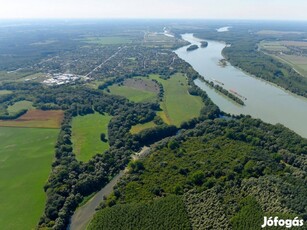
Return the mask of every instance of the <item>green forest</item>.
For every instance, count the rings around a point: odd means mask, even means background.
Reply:
[[[129,173],[115,188],[112,195],[106,199],[91,224],[92,230],[101,225],[106,217],[112,214],[112,221],[123,224],[119,229],[131,229],[129,223],[123,222],[121,213],[114,211],[127,207],[132,207],[139,204],[149,205],[153,202],[163,202],[166,198],[175,196],[183,202],[192,229],[260,229],[264,216],[282,216],[286,218],[293,218],[297,216],[306,219],[306,202],[307,188],[303,186],[306,173],[305,169],[307,148],[307,142],[283,126],[273,126],[248,117],[242,117],[229,120],[221,119],[207,120],[198,124],[195,128],[183,132],[178,135],[164,140],[154,145],[149,157],[131,163]],[[137,212],[130,208],[126,212],[137,219]],[[172,213],[182,219],[182,212]],[[170,208],[176,204],[169,203]]]

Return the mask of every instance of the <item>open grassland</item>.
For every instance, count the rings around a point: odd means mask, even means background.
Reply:
[[[159,85],[155,82],[149,79],[139,78],[135,77],[137,78],[130,78],[125,80],[123,84],[126,86],[131,87],[142,90],[144,90],[155,93],[159,93]]]
[[[0,96],[3,95],[11,94],[12,92],[13,91],[5,90],[0,90]]]
[[[260,48],[265,52],[283,62],[289,65],[303,76],[307,78],[307,57],[306,55],[302,55],[302,53],[306,52],[307,48],[307,42],[301,41],[264,41],[260,43]]]
[[[0,229],[4,230],[9,229],[27,230],[35,228],[44,209],[45,201],[46,200],[43,188],[49,174],[54,153],[54,148],[59,130],[55,129],[10,128],[6,127],[0,127],[0,205]]]
[[[130,129],[131,134],[136,134],[146,129],[151,128],[153,128],[157,125],[152,121],[150,122],[148,122],[143,124],[139,124],[131,127],[131,131]]]
[[[136,88],[131,86],[127,86],[123,85],[124,86],[115,85],[113,85],[109,87],[110,93],[116,95],[123,96],[134,102],[136,102],[155,101],[157,98],[157,94],[153,92],[147,90],[141,89]]]
[[[0,120],[0,127],[18,127],[37,128],[59,128],[61,124],[64,114],[62,110],[50,110],[46,111],[40,110],[30,110],[25,114],[23,115],[17,119],[13,120]]]
[[[89,43],[101,45],[115,45],[131,43],[131,38],[122,36],[123,37],[117,36],[111,36],[109,37],[88,37],[85,39],[83,40],[87,43]]]
[[[166,123],[171,124],[178,126],[183,122],[188,120],[192,118],[198,117],[201,109],[203,105],[202,101],[200,97],[190,95],[188,92],[188,86],[186,78],[181,74],[176,74],[172,76],[171,75],[170,79],[166,80],[161,79],[158,75],[150,75],[150,78],[159,81],[163,85],[164,91],[164,98],[162,103],[161,101],[161,107],[163,111],[157,113]]]
[[[98,113],[90,114],[91,115],[80,116],[73,118],[72,125],[72,135],[73,149],[76,156],[78,160],[85,162],[89,160],[98,153],[102,153],[109,148],[108,142],[102,142],[100,138],[100,134],[103,133],[107,136],[108,129],[108,125],[112,117],[108,115],[102,115]]]
[[[31,109],[35,108],[33,106],[33,102],[27,101],[23,100],[25,101],[20,101],[15,103],[7,108],[8,111],[10,115],[16,114],[17,113],[21,111],[22,110],[27,109]]]

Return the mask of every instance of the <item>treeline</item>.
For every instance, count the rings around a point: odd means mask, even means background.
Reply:
[[[158,95],[159,101],[163,101],[164,95],[164,89],[162,83],[158,82],[158,81],[154,79],[151,81],[154,81],[159,87],[159,91]]]
[[[23,109],[13,114],[8,114],[0,115],[0,120],[11,120],[16,119],[25,114],[25,112],[26,114],[28,110],[27,109]]]
[[[229,92],[229,91],[218,85],[215,85],[211,80],[211,82],[203,78],[199,78],[203,81],[208,85],[213,88],[220,92],[235,102],[243,106],[244,105],[245,105],[244,101],[240,99],[240,98]]]

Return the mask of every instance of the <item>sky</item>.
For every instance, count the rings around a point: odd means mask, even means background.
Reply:
[[[26,18],[99,18],[109,19],[116,18],[177,18],[183,19],[187,18],[206,19],[255,19],[278,20],[307,20],[307,0],[0,0],[0,18],[4,19],[7,18],[21,19]]]

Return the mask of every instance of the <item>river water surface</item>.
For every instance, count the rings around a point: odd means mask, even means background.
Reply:
[[[228,113],[239,115],[240,114],[250,115],[255,118],[259,118],[266,122],[273,124],[280,123],[306,138],[307,138],[307,99],[295,95],[274,85],[267,82],[251,76],[229,64],[223,68],[218,61],[223,58],[221,53],[227,44],[208,40],[208,48],[202,48],[192,51],[186,51],[187,46],[179,49],[175,51],[178,56],[192,65],[194,69],[200,73],[204,78],[221,86],[228,90],[232,90],[246,98],[245,102],[245,106],[238,105],[217,91],[209,87],[203,82],[198,79],[195,80],[195,84],[207,92],[212,101],[220,107],[220,109]],[[199,45],[202,40],[194,37],[193,34],[185,34],[181,36],[190,43]]]

